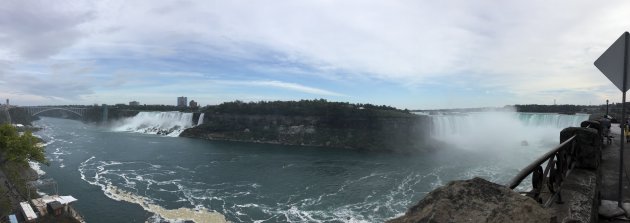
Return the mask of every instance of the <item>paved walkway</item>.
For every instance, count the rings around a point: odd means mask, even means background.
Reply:
[[[600,195],[602,200],[618,201],[619,170],[619,165],[620,133],[621,132],[618,125],[613,125],[611,128],[611,134],[614,138],[611,145],[605,145],[602,151],[602,161],[600,167],[601,174]],[[623,186],[622,192],[623,196],[623,203],[630,203],[630,176],[627,174],[630,173],[630,145],[625,142],[624,157],[624,165]],[[619,219],[605,219],[600,216],[599,222],[630,222],[630,221]]]

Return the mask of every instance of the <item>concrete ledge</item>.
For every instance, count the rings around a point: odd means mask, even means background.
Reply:
[[[556,215],[557,222],[598,222],[598,214],[599,200],[598,196],[599,186],[599,182],[598,175],[596,170],[577,169],[573,169],[562,185],[562,204],[554,203],[550,207]]]

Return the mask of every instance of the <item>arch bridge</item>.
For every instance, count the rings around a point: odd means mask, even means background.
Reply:
[[[87,109],[86,108],[68,107],[64,107],[44,106],[29,106],[27,107],[21,107],[25,109],[26,109],[28,113],[32,116],[36,116],[40,114],[41,113],[54,110],[61,110],[73,113],[81,117],[83,117]]]

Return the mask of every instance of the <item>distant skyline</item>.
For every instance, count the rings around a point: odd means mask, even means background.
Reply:
[[[630,26],[630,1],[358,1],[239,1],[121,1],[27,1],[6,1],[0,4],[0,100],[9,98],[14,105],[105,104],[127,103],[134,100],[144,104],[176,105],[176,98],[183,95],[194,99],[202,106],[237,100],[245,101],[319,99],[357,103],[381,104],[410,109],[426,109],[492,107],[517,104],[568,104],[592,105],[621,102],[621,94],[612,83],[593,66],[593,62]]]

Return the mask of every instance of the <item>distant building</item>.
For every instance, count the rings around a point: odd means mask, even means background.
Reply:
[[[187,107],[187,97],[181,96],[182,97],[178,97],[177,100],[177,106],[180,107]]]
[[[194,108],[198,108],[198,103],[193,100],[191,100],[189,104],[189,107]]]
[[[129,101],[129,106],[138,106],[141,104],[137,101],[131,101],[130,103]]]

